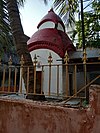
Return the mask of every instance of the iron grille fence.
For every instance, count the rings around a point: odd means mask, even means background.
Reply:
[[[30,70],[33,70],[33,90],[32,94],[35,95],[43,95],[43,94],[48,97],[52,97],[61,98],[67,99],[67,101],[71,99],[72,98],[84,98],[88,97],[88,89],[91,84],[100,84],[100,62],[90,63],[73,63],[69,64],[68,62],[64,64],[52,64],[52,59],[49,59],[49,64],[47,65],[40,65],[38,66],[36,60],[33,64],[33,66],[24,66],[22,58],[21,63],[19,66],[13,66],[10,58],[8,65],[7,65],[0,63],[0,93],[3,94],[8,94],[13,93],[24,94],[26,95],[30,93],[29,90],[29,84]],[[23,75],[25,69],[26,75],[26,85],[24,84]],[[36,90],[36,89],[40,89],[40,91],[38,94]]]

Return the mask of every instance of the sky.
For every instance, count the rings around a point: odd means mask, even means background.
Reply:
[[[25,5],[24,3],[24,7],[20,7],[20,14],[22,25],[23,25],[24,33],[30,37],[37,31],[37,26],[40,21],[48,12],[52,7],[52,1],[49,1],[48,5],[45,5],[43,1],[44,0],[26,0]]]

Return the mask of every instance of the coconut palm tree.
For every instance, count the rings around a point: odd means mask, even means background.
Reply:
[[[29,38],[30,37],[27,37],[24,33],[23,28],[21,22],[20,16],[19,13],[18,4],[24,4],[22,3],[26,0],[6,0],[7,8],[10,20],[10,24],[12,32],[12,33],[14,40],[17,52],[20,57],[23,55],[24,59],[24,65],[27,66],[33,65],[30,53],[29,52],[27,46],[27,42]],[[33,86],[34,81],[33,74],[33,68],[30,72],[29,81],[29,93],[33,93],[33,88],[34,84]],[[38,100],[41,99],[45,99],[43,94],[42,96],[29,94],[28,93],[27,98],[32,99]],[[26,83],[27,81],[26,79],[27,75],[26,77],[27,72],[25,68],[23,74],[23,76],[25,85],[28,83]],[[38,90],[38,88],[36,88],[36,92],[39,93],[42,91]]]
[[[9,51],[10,49],[13,45],[13,42],[11,34],[11,29],[9,23],[8,15],[6,7],[6,5],[5,1],[1,0],[0,1],[0,58],[2,56],[3,52],[3,47],[7,46],[6,47]]]

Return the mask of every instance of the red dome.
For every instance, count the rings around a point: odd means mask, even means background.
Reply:
[[[43,29],[38,31],[34,34],[33,35],[29,40],[28,43],[28,48],[30,52],[36,49],[42,49],[40,48],[45,49],[43,48],[49,49],[55,52],[56,53],[62,58],[64,57],[66,51],[67,49],[67,52],[76,50],[75,49],[75,48],[72,43],[68,36],[67,35],[67,34],[59,30],[55,29],[47,28],[49,29]]]
[[[55,28],[45,28],[40,30],[39,30],[35,33],[33,35],[29,40],[27,43],[28,44],[28,48],[30,52],[36,49],[49,49],[55,52],[56,53],[62,58],[64,57],[66,51],[67,49],[67,52],[71,51],[75,51],[75,48],[71,41],[65,32],[62,31]],[[58,21],[63,27],[65,31],[65,27],[62,21],[59,16],[55,14],[53,10],[51,9],[46,16],[42,19],[38,25],[38,29],[41,25],[42,24],[48,21],[52,21],[56,24],[58,24]]]
[[[38,25],[37,28],[39,28],[41,24],[45,23],[43,22],[51,21],[55,23],[56,24],[59,22],[63,27],[65,31],[65,27],[60,17],[56,14],[55,13],[52,8],[49,12],[48,10],[48,14],[44,16]]]

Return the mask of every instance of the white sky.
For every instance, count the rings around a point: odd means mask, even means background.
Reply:
[[[26,4],[25,2],[24,7],[21,7],[20,10],[20,14],[23,27],[24,31],[24,33],[30,37],[34,34],[33,33],[37,31],[37,26],[40,21],[48,12],[52,7],[52,3],[51,1],[47,4],[49,5],[45,5],[43,1],[44,0],[26,0]]]

